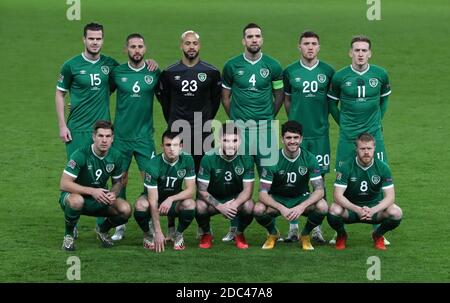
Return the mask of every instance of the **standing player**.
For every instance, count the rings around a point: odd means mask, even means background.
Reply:
[[[103,44],[103,40],[104,34],[102,25],[95,23],[90,23],[84,26],[84,36],[83,40],[85,48],[81,54],[70,59],[63,64],[59,78],[57,83],[55,101],[59,127],[59,134],[61,139],[66,145],[67,159],[77,149],[86,145],[92,142],[92,125],[99,120],[110,121],[109,100],[110,91],[109,80],[109,75],[113,68],[118,65],[117,61],[107,56],[100,54]],[[67,92],[70,92],[70,111],[66,123],[64,115],[64,99]]]
[[[241,138],[240,129],[233,123],[222,124],[220,132],[220,137],[221,143],[219,147],[206,153],[202,160],[198,176],[198,190],[199,196],[196,207],[196,218],[199,226],[204,232],[200,239],[199,248],[210,248],[212,245],[212,237],[210,231],[210,217],[220,213],[228,219],[239,218],[235,240],[236,247],[240,249],[247,249],[248,245],[243,233],[246,227],[251,223],[254,204],[251,198],[253,189],[254,175],[254,162],[251,156],[238,154],[238,150],[241,143]]]
[[[321,169],[321,174],[324,181],[324,175],[330,171],[330,147],[328,113],[329,115],[327,96],[334,70],[331,66],[324,62],[319,60],[317,56],[320,50],[320,42],[319,37],[316,33],[309,31],[305,31],[300,36],[299,41],[300,59],[291,64],[284,70],[283,75],[285,97],[284,104],[289,120],[293,120],[299,122],[303,127],[303,138],[301,146],[315,155]],[[298,222],[291,222],[287,240],[294,241],[298,239]],[[312,239],[319,243],[325,243],[322,233],[318,225],[312,232]],[[324,188],[324,198],[326,198],[326,192]]]
[[[229,117],[236,122],[241,129],[245,129],[243,147],[246,154],[254,155],[258,171],[261,164],[261,160],[276,163],[278,152],[276,129],[272,129],[271,122],[275,117],[282,106],[284,97],[282,75],[282,68],[278,61],[267,55],[262,53],[263,37],[261,28],[257,24],[251,23],[244,27],[242,43],[244,47],[244,53],[228,60],[223,68],[222,99],[224,108]],[[233,240],[233,233],[238,223],[234,221],[229,232],[223,240]]]
[[[328,97],[330,98],[330,111],[335,113],[334,116],[340,127],[336,158],[336,168],[339,168],[346,160],[354,158],[355,154],[354,142],[359,134],[363,132],[367,132],[374,136],[376,143],[376,148],[375,152],[378,159],[387,163],[387,156],[384,144],[382,129],[382,119],[386,111],[388,103],[388,97],[391,93],[391,89],[387,72],[382,68],[378,66],[368,64],[371,57],[371,42],[369,38],[361,35],[353,37],[350,46],[349,55],[352,59],[351,65],[338,71],[333,77]],[[340,103],[339,109],[337,104]]]
[[[113,243],[107,232],[113,227],[126,223],[131,215],[131,206],[124,200],[117,197],[122,187],[122,160],[120,152],[111,147],[114,135],[112,123],[105,121],[99,121],[94,124],[93,143],[78,149],[72,154],[62,175],[60,185],[61,190],[60,205],[64,212],[65,222],[65,234],[62,248],[69,251],[75,250],[74,239],[74,228],[81,215],[97,216],[106,217],[105,221],[96,228],[97,237],[104,247],[112,247]],[[107,190],[107,180],[112,176],[112,190]]]
[[[262,247],[264,249],[273,249],[279,236],[279,233],[275,225],[275,218],[281,214],[285,218],[290,221],[298,219],[300,215],[305,215],[308,219],[302,232],[300,238],[303,250],[313,250],[310,240],[309,234],[313,229],[321,224],[327,213],[328,209],[326,201],[322,199],[324,195],[324,186],[320,168],[316,158],[312,153],[300,146],[302,139],[302,125],[295,121],[287,121],[282,127],[282,140],[284,147],[278,152],[280,153],[278,163],[274,166],[262,168],[260,184],[260,192],[259,196],[262,203],[256,203],[254,210],[254,215],[257,222],[267,229],[268,233],[267,239]],[[309,192],[309,182],[311,182],[313,189],[312,193]]]
[[[152,71],[148,70],[147,65],[144,61],[144,56],[146,52],[146,48],[144,37],[137,33],[132,33],[126,39],[125,45],[128,55],[128,62],[117,67],[112,71],[110,79],[112,88],[117,90],[116,112],[115,117],[116,137],[114,145],[124,156],[124,168],[125,172],[124,181],[124,187],[121,194],[122,199],[126,199],[126,186],[128,182],[128,172],[133,156],[134,156],[142,175],[145,167],[154,155],[155,151],[155,146],[153,136],[154,131],[153,122],[153,101],[155,90],[157,86],[160,74],[160,70]],[[114,241],[123,239],[125,229],[125,225],[116,228],[116,232],[112,237]]]
[[[334,202],[331,206],[328,216],[329,225],[337,231],[336,249],[341,250],[346,248],[347,234],[345,230],[344,223],[350,224],[355,223],[382,223],[373,232],[372,236],[375,248],[385,251],[384,235],[385,233],[398,227],[402,218],[402,211],[395,203],[395,194],[391,171],[386,163],[373,156],[376,149],[374,137],[367,133],[361,133],[356,140],[356,158],[349,159],[342,165],[337,168],[337,172],[336,181],[334,187]]]
[[[162,72],[160,83],[160,90],[158,96],[162,106],[164,115],[168,125],[168,129],[175,131],[184,131],[185,136],[183,137],[184,149],[192,154],[194,160],[196,174],[200,166],[200,162],[204,154],[211,148],[205,140],[211,133],[211,126],[208,126],[210,120],[214,119],[220,105],[221,91],[221,78],[219,70],[207,62],[200,60],[199,54],[201,46],[199,34],[191,30],[182,33],[181,38],[180,47],[182,54],[181,60],[170,66]],[[168,217],[169,230],[167,240],[173,240],[175,230],[174,223],[174,218]],[[198,233],[200,236],[203,232],[199,229]]]
[[[195,173],[194,164],[192,156],[186,153],[182,152],[182,142],[179,134],[166,130],[162,136],[162,144],[163,152],[151,160],[145,168],[145,176],[144,183],[146,190],[136,202],[134,216],[138,224],[144,233],[144,237],[143,242],[144,248],[159,252],[164,251],[164,244],[165,240],[162,231],[160,223],[160,215],[179,217],[179,224],[174,237],[174,250],[185,250],[183,232],[190,224],[195,216],[195,202],[192,198],[195,192]],[[183,180],[186,188],[182,190]]]

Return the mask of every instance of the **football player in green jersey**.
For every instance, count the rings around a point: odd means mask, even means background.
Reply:
[[[381,223],[372,235],[376,249],[385,250],[384,234],[398,227],[402,218],[402,210],[395,203],[395,194],[391,171],[386,164],[374,156],[376,148],[374,137],[367,133],[361,133],[356,140],[356,157],[348,160],[345,164],[337,168],[337,172],[336,181],[334,185],[334,203],[332,204],[327,218],[330,226],[337,232],[336,249],[341,250],[346,248],[347,234],[345,230],[344,224],[361,223],[377,224]]]
[[[302,125],[295,121],[287,121],[282,127],[282,136],[283,148],[279,150],[280,155],[277,165],[262,168],[260,183],[259,203],[254,206],[254,215],[257,222],[267,229],[268,235],[262,249],[273,249],[280,235],[275,225],[275,218],[281,214],[286,219],[290,221],[298,219],[301,214],[308,218],[300,237],[301,246],[303,250],[313,250],[309,234],[315,227],[321,224],[328,211],[328,206],[324,198],[324,186],[319,165],[315,156],[307,150],[300,146],[302,139]],[[309,193],[309,183],[311,183],[313,191]]]
[[[254,23],[244,26],[242,42],[244,49],[244,53],[229,59],[223,68],[222,95],[222,102],[225,110],[229,117],[237,123],[240,128],[244,130],[243,135],[244,143],[241,148],[248,154],[255,156],[255,160],[258,170],[262,162],[271,161],[273,155],[278,156],[278,136],[276,131],[278,127],[272,126],[272,122],[282,106],[284,97],[282,75],[282,68],[279,62],[266,54],[262,54],[263,36],[261,27]],[[232,225],[228,233],[223,240],[228,241],[233,239],[237,224],[237,220],[232,220]]]
[[[254,180],[254,161],[252,156],[239,154],[238,152],[241,141],[241,133],[239,128],[233,123],[230,122],[222,125],[220,132],[220,146],[217,148],[206,153],[202,159],[198,175],[198,196],[196,208],[196,219],[203,232],[199,245],[200,248],[211,248],[212,244],[212,236],[210,230],[210,217],[219,213],[229,220],[239,217],[235,241],[236,247],[240,249],[247,249],[248,245],[243,233],[246,227],[251,223],[254,204],[251,198]]]
[[[81,215],[98,216],[106,217],[103,223],[97,226],[96,230],[97,236],[104,247],[110,247],[114,245],[107,232],[113,227],[126,223],[131,215],[131,207],[128,202],[118,197],[122,184],[123,171],[122,166],[122,160],[120,152],[111,147],[113,140],[113,127],[110,122],[101,120],[95,124],[92,138],[94,143],[78,149],[72,154],[62,175],[60,183],[61,194],[59,202],[64,212],[65,222],[65,234],[62,248],[69,251],[75,250],[73,230]],[[107,190],[107,180],[112,176],[112,190]]]
[[[144,237],[143,242],[144,248],[158,252],[164,251],[165,243],[165,238],[162,231],[160,221],[160,216],[179,217],[179,224],[175,234],[173,248],[176,250],[185,250],[183,232],[190,224],[195,216],[195,202],[192,198],[195,193],[195,167],[192,155],[182,152],[182,144],[180,134],[166,130],[162,136],[162,146],[163,152],[155,157],[146,165],[144,183],[146,190],[136,202],[134,216],[138,224],[144,233]],[[184,181],[185,189],[182,188]]]
[[[351,65],[340,70],[334,74],[328,95],[330,103],[329,104],[331,114],[339,125],[339,138],[336,156],[336,167],[343,165],[346,160],[355,158],[355,150],[354,143],[358,135],[363,132],[368,132],[374,136],[376,143],[376,150],[375,151],[377,158],[388,164],[382,130],[382,119],[386,111],[388,103],[388,97],[391,93],[389,78],[387,72],[382,68],[378,66],[369,64],[369,60],[372,56],[371,47],[371,41],[368,37],[360,35],[352,38],[350,45],[349,55],[352,60]],[[385,244],[390,245],[389,241],[385,238]],[[329,243],[335,244],[334,238]]]
[[[110,80],[112,89],[117,89],[116,95],[117,95],[115,119],[114,123],[116,130],[114,146],[124,155],[124,167],[125,171],[124,180],[124,186],[120,196],[126,200],[126,188],[128,181],[128,172],[133,156],[136,160],[139,170],[143,176],[144,167],[154,155],[155,151],[155,146],[153,136],[154,131],[153,122],[153,102],[155,91],[157,87],[160,74],[160,70],[149,71],[144,58],[146,51],[146,47],[144,37],[136,32],[127,36],[125,41],[125,45],[128,56],[128,62],[118,66],[111,73]],[[126,226],[118,226],[115,233],[112,237],[113,241],[121,240],[124,236]]]
[[[300,60],[297,60],[291,64],[284,70],[283,75],[285,98],[284,103],[286,111],[289,120],[294,120],[302,124],[303,128],[303,139],[300,145],[315,155],[321,168],[322,176],[325,184],[325,174],[330,171],[330,154],[329,125],[328,120],[329,110],[327,96],[334,70],[330,65],[318,59],[318,54],[320,50],[320,38],[315,32],[309,31],[305,31],[300,35],[298,48],[300,52]],[[290,227],[288,235],[285,241],[297,241],[299,232],[297,222],[290,222]],[[319,243],[325,243],[320,227],[318,225],[312,232],[311,236],[313,240]],[[326,199],[326,190],[325,195],[324,199]]]

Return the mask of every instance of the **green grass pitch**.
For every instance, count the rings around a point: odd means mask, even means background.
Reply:
[[[68,282],[66,276],[68,256],[78,256],[81,261],[81,282],[367,282],[368,256],[378,256],[381,261],[381,282],[450,282],[449,210],[450,108],[448,88],[450,81],[448,49],[450,45],[450,2],[443,0],[424,3],[416,0],[381,1],[381,21],[369,21],[366,16],[369,5],[364,1],[299,1],[236,0],[220,1],[130,1],[109,0],[93,1],[81,0],[81,21],[68,21],[65,14],[69,6],[65,1],[24,1],[2,0],[0,6],[1,69],[0,152],[0,282]],[[242,52],[241,32],[246,23],[255,22],[262,26],[265,40],[263,51],[278,59],[284,67],[298,58],[297,41],[299,33],[307,28],[317,31],[321,37],[320,57],[338,69],[350,63],[348,45],[352,35],[364,33],[373,39],[372,63],[385,67],[389,73],[393,91],[383,124],[386,144],[394,179],[398,203],[404,211],[404,219],[399,228],[386,236],[393,243],[385,253],[373,249],[369,225],[349,226],[348,249],[339,253],[330,246],[317,246],[314,252],[304,252],[296,245],[278,245],[273,251],[264,251],[260,248],[265,238],[265,231],[254,220],[246,234],[251,248],[243,252],[220,240],[229,225],[218,215],[211,222],[216,236],[213,249],[206,251],[198,249],[195,237],[196,222],[186,232],[187,250],[178,253],[168,246],[165,253],[157,254],[143,250],[141,233],[133,219],[129,223],[125,239],[110,250],[100,248],[93,231],[95,219],[83,217],[80,222],[81,233],[74,254],[61,251],[64,221],[58,202],[60,176],[65,163],[65,150],[58,137],[54,100],[56,79],[63,61],[82,51],[82,26],[92,20],[105,25],[105,41],[103,53],[125,63],[126,57],[122,50],[125,38],[130,32],[141,32],[147,40],[148,57],[156,58],[162,68],[180,59],[179,36],[184,30],[193,29],[200,33],[202,41],[201,58],[221,68],[228,58]],[[128,193],[133,203],[141,189],[141,179],[133,162]],[[154,112],[157,143],[165,125],[159,104]],[[337,146],[337,127],[331,120],[332,151]],[[328,197],[332,196],[333,173],[326,179]],[[329,239],[333,231],[324,223],[325,236]],[[280,218],[278,222],[284,234],[288,225]],[[284,122],[286,118],[283,108],[278,118]],[[225,120],[222,107],[217,118]]]

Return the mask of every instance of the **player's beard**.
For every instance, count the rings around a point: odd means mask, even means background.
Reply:
[[[138,66],[139,65],[142,63],[143,59],[143,55],[141,55],[138,57],[136,57],[140,59],[136,59],[135,56],[130,56],[129,54],[129,57],[130,61],[134,63],[134,65]]]
[[[197,58],[199,55],[199,51],[195,52],[194,54],[190,54],[187,52],[183,51],[185,58],[189,60],[193,60]]]
[[[261,48],[261,46],[248,46],[247,49],[248,52],[252,54],[256,54],[260,52]]]

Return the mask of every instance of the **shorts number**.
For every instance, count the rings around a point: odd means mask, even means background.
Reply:
[[[330,162],[330,156],[327,154],[323,155],[324,156],[320,155],[316,155],[316,158],[320,166],[329,166]]]

